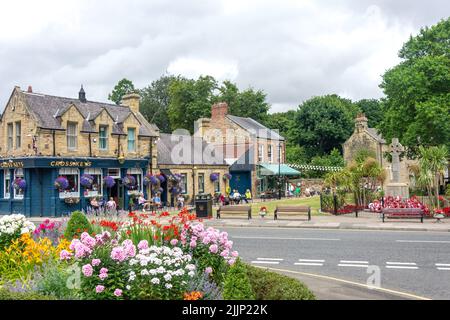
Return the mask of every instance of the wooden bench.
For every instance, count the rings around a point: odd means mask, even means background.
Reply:
[[[218,210],[216,215],[217,219],[221,219],[221,214],[247,214],[249,220],[250,218],[251,220],[251,206],[249,205],[229,205],[227,206],[220,206]]]
[[[278,214],[287,215],[305,215],[305,213],[308,217],[308,221],[312,220],[311,219],[311,207],[307,206],[294,206],[282,205],[278,205],[275,210],[274,213],[274,220],[278,220]]]
[[[421,208],[384,208],[382,211],[382,222],[384,223],[386,218],[407,219],[412,219],[417,218],[421,220],[421,223],[423,223],[424,214]]]

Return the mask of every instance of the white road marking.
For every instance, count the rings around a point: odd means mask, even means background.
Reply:
[[[435,266],[446,267],[450,267],[450,264],[436,263]]]
[[[393,269],[418,269],[418,267],[416,266],[397,266],[389,265],[391,266],[386,266],[386,268]]]
[[[252,239],[271,240],[298,240],[325,241],[340,241],[340,239],[328,238],[301,238],[281,237],[259,237],[239,236],[232,236],[232,238],[239,239]]]
[[[396,240],[396,242],[407,243],[450,243],[450,241],[440,240]]]
[[[437,270],[443,270],[441,271],[447,270],[445,271],[450,271],[450,267],[437,267]]]
[[[410,265],[414,266],[418,264],[415,263],[409,262],[386,262],[387,265]]]
[[[257,258],[257,260],[261,260],[274,261],[282,261],[285,259],[277,258]]]
[[[344,260],[340,260],[340,263],[347,264],[367,264],[370,262],[366,261],[352,261]]]
[[[298,261],[303,262],[321,262],[321,263],[325,262],[325,260],[321,260],[309,259],[298,259]]]
[[[251,261],[251,263],[256,264],[279,264],[279,261]]]
[[[308,262],[310,263],[306,262],[297,262],[293,264],[296,265],[311,266],[323,266],[323,263],[314,263]]]
[[[339,267],[353,267],[366,268],[370,267],[368,265],[358,264],[338,264]]]

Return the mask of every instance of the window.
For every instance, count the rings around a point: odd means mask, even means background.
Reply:
[[[205,180],[204,180],[205,178],[204,173],[199,173],[198,176],[198,193],[204,193],[205,191],[205,183],[204,185]]]
[[[98,168],[88,168],[84,170],[84,173],[87,174],[91,175],[94,179],[92,184],[90,188],[85,188],[84,195],[84,196],[88,197],[97,196],[101,196],[102,194],[103,179],[102,174],[102,169]]]
[[[142,192],[142,178],[143,172],[142,174],[142,169],[138,168],[129,168],[131,169],[127,169],[127,175],[130,175],[134,177],[136,181],[136,185],[133,189],[129,189],[128,192],[128,194],[132,194],[138,192]]]
[[[99,149],[102,150],[107,150],[108,148],[108,127],[106,126],[100,126],[99,129]]]
[[[9,199],[10,197],[10,191],[11,183],[10,174],[10,170],[6,169],[4,171],[4,197],[5,199]]]
[[[120,169],[121,168],[109,168],[108,171],[108,176],[110,176],[116,179],[120,179],[121,178]]]
[[[181,176],[181,180],[180,185],[181,189],[181,193],[186,194],[187,192],[187,175],[186,173],[182,173]]]
[[[77,148],[77,125],[76,123],[68,122],[67,125],[67,146],[69,150],[76,150]]]
[[[135,152],[136,147],[135,144],[135,128],[128,128],[128,152]]]
[[[219,191],[220,193],[220,175],[221,174],[217,173],[218,174],[218,178],[215,182],[214,180],[214,192],[218,193]]]
[[[265,145],[259,144],[258,147],[258,160],[259,162],[263,162],[264,146]]]
[[[268,146],[268,159],[269,163],[272,163],[273,161],[273,157],[272,146],[270,143]]]
[[[12,150],[13,148],[13,125],[12,123],[8,123],[7,126],[7,148],[8,150]]]
[[[60,191],[59,196],[61,198],[78,197],[80,196],[79,191],[79,169],[77,168],[61,168],[59,171],[59,175],[65,177],[68,181],[68,187],[64,190]]]
[[[15,148],[17,149],[21,148],[21,122],[19,121],[15,123],[16,137],[16,143]]]
[[[24,195],[24,190],[20,189],[16,190],[16,188],[13,188],[14,199],[23,199]],[[24,177],[23,169],[21,168],[19,168],[14,170],[14,179],[13,181],[18,178],[23,179]]]

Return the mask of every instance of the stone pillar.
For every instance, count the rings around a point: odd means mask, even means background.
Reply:
[[[393,138],[390,147],[392,158],[392,163],[391,167],[392,173],[392,177],[391,181],[387,184],[386,189],[386,196],[391,196],[395,197],[399,196],[402,198],[409,198],[409,186],[405,183],[400,182],[400,153],[405,150],[403,146],[399,142],[398,138]]]

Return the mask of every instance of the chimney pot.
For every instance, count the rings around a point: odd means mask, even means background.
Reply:
[[[86,103],[85,102],[87,101],[86,98],[85,92],[83,88],[83,85],[81,85],[81,88],[79,92],[79,98],[80,102]]]
[[[223,119],[228,113],[228,104],[225,102],[221,102],[214,104],[211,109],[211,119]]]

